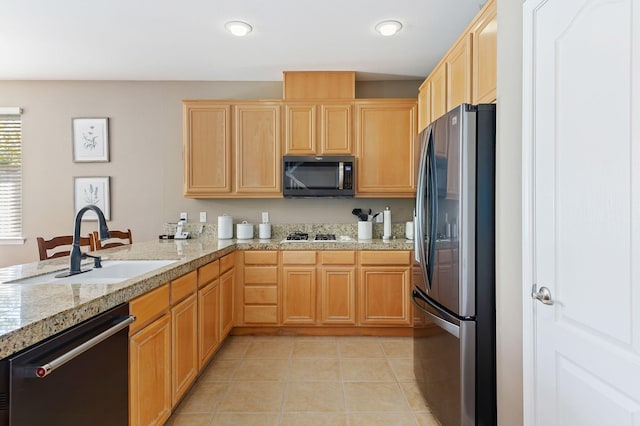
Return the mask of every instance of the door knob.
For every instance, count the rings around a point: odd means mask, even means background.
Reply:
[[[546,305],[552,305],[555,303],[552,299],[550,290],[546,287],[541,287],[539,291],[536,291],[536,286],[534,283],[532,290],[531,297],[537,300]]]

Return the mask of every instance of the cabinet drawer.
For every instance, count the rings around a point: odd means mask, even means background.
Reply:
[[[278,324],[277,306],[273,305],[274,306],[244,306],[244,324]]]
[[[219,267],[220,263],[219,259],[209,263],[199,268],[198,269],[198,289],[209,283],[215,279],[219,276]]]
[[[220,272],[221,274],[234,267],[235,265],[235,255],[236,254],[232,253],[225,256],[220,259]]]
[[[189,273],[172,281],[171,284],[171,304],[174,305],[189,295],[196,292],[197,288],[197,274],[195,270]]]
[[[277,251],[244,251],[244,265],[278,265],[277,255]]]
[[[282,264],[295,264],[314,265],[316,262],[316,251],[282,251]]]
[[[389,251],[381,250],[379,251],[364,251],[360,252],[360,261],[362,265],[409,265],[411,257],[410,258],[411,251]]]
[[[248,266],[244,268],[244,284],[277,284],[278,269],[277,266]]]
[[[322,265],[355,265],[355,251],[321,251],[320,253]]]
[[[277,286],[246,286],[244,289],[244,303],[250,305],[263,304],[277,304]]]
[[[129,334],[132,335],[169,310],[169,284],[165,284],[160,287],[134,299],[130,303],[130,314],[136,317],[136,321],[131,324],[129,328]]]

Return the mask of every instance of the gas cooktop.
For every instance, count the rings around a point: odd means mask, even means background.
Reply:
[[[309,234],[300,232],[295,232],[290,234],[281,242],[351,242],[355,241],[350,237],[346,236],[335,237],[337,236],[334,234],[315,234],[311,240]]]

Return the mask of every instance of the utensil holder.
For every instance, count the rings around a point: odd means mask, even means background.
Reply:
[[[366,221],[359,221],[358,224],[358,240],[371,240],[372,238],[372,222]]]
[[[271,237],[271,225],[268,223],[263,223],[259,224],[259,238],[262,239],[270,239]]]

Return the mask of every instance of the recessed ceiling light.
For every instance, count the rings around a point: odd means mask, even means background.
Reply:
[[[252,32],[252,26],[245,22],[239,21],[230,21],[225,24],[225,28],[231,33],[236,36],[244,36]]]
[[[383,21],[379,23],[375,26],[375,30],[379,33],[384,36],[392,36],[402,29],[402,25],[399,21],[391,20],[386,20],[388,21]]]

